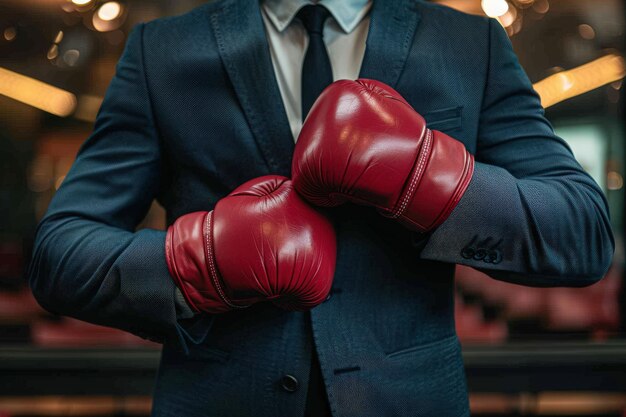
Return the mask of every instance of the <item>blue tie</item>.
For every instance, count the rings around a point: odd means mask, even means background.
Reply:
[[[301,83],[302,91],[302,119],[304,120],[313,104],[325,87],[333,82],[333,76],[330,61],[323,38],[323,29],[326,19],[330,16],[330,12],[324,7],[320,5],[306,5],[298,12],[297,16],[304,26],[307,31],[309,38],[309,43],[303,62]]]

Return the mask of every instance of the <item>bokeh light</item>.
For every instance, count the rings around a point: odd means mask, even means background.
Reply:
[[[486,15],[490,17],[499,17],[505,15],[509,9],[509,3],[505,0],[482,0],[481,5]]]

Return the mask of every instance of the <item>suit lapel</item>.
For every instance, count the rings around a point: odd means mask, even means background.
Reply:
[[[415,31],[421,17],[416,0],[374,0],[372,5],[370,25],[366,43],[366,49],[360,72],[360,78],[368,78],[378,80],[395,87],[403,69],[412,43]]]
[[[294,143],[275,75],[269,51],[259,5],[256,1],[223,0],[210,6],[210,22],[222,60],[257,143],[267,165],[273,173],[290,176],[292,158]],[[372,5],[371,18],[365,53],[359,76],[378,80],[395,87],[404,67],[420,17],[415,0],[375,0]]]
[[[272,64],[259,5],[257,1],[224,1],[212,10],[210,16],[211,26],[217,42],[220,55],[258,145],[267,165],[274,174],[290,176],[294,142],[282,101]]]

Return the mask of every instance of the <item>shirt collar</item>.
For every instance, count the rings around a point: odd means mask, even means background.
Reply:
[[[350,33],[367,14],[372,4],[372,0],[321,0],[317,3],[326,7],[345,33]],[[281,32],[288,27],[300,9],[308,4],[312,4],[315,2],[308,0],[262,0],[262,5],[269,19],[278,31]]]

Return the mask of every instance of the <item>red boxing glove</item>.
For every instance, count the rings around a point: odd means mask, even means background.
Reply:
[[[356,81],[340,80],[327,87],[316,101],[305,121],[296,145],[292,166],[293,183],[296,189],[311,202],[323,206],[336,206],[348,200],[357,203],[377,207],[383,215],[394,218],[413,230],[425,232],[437,227],[448,217],[466,190],[473,173],[474,159],[461,143],[441,132],[428,129],[425,120],[392,88],[378,81],[361,79]]]
[[[336,242],[334,230],[329,220],[302,200],[294,190],[290,179],[278,176],[265,176],[246,182],[217,203],[213,211],[189,213],[180,217],[168,228],[166,238],[166,260],[170,273],[191,307],[196,311],[215,313],[246,307],[257,302],[268,300],[285,309],[300,310],[309,309],[324,301],[330,290],[334,274],[336,255]]]

